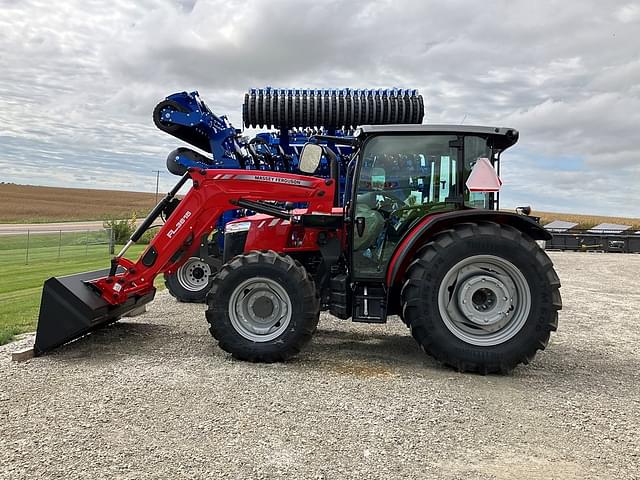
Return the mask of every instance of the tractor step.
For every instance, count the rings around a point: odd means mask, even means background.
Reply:
[[[387,299],[386,290],[383,284],[379,283],[373,284],[364,284],[360,283],[355,286],[353,298],[353,308],[352,319],[354,322],[377,323],[386,323],[386,315]]]
[[[347,319],[352,315],[350,298],[351,300],[350,284],[348,276],[344,273],[335,276],[330,279],[330,305],[329,310],[332,315],[342,319]]]

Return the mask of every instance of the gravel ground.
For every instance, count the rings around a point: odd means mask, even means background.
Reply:
[[[145,315],[118,323],[44,357],[21,363],[10,362],[7,352],[19,347],[20,342],[0,348],[0,478],[399,478],[511,479],[516,478],[640,478],[640,350],[640,294],[638,290],[640,255],[559,253],[551,254],[564,285],[560,326],[546,351],[539,354],[531,365],[518,367],[510,376],[481,376],[456,373],[441,366],[422,353],[397,318],[382,326],[354,324],[324,316],[312,344],[295,360],[285,364],[257,365],[236,361],[217,348],[207,332],[202,305],[177,304],[163,291]]]

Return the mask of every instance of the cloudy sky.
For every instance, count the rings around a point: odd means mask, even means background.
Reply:
[[[556,1],[347,1],[255,0],[251,1],[159,0],[0,0],[0,181],[22,183],[152,191],[155,187],[155,169],[164,169],[166,155],[178,141],[154,128],[150,115],[156,103],[175,91],[197,90],[217,114],[226,114],[240,128],[243,93],[249,88],[266,86],[298,88],[344,87],[361,88],[384,87],[418,88],[425,98],[427,122],[511,126],[521,131],[521,141],[503,157],[503,207],[530,204],[541,210],[640,216],[640,2],[568,0]],[[161,179],[164,190],[175,179],[165,170]]]

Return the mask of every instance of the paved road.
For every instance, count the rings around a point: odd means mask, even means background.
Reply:
[[[103,221],[85,221],[83,222],[70,222],[48,223],[24,224],[0,224],[0,235],[11,235],[26,234],[28,230],[30,234],[58,232],[98,231],[103,229]]]

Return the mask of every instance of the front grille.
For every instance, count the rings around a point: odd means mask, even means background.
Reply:
[[[243,232],[226,233],[224,237],[223,262],[225,263],[235,256],[243,253],[247,237],[248,231],[241,231]]]

